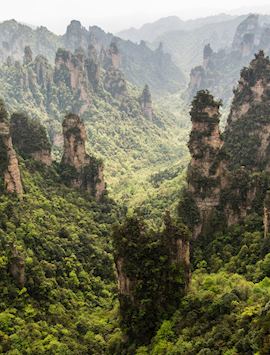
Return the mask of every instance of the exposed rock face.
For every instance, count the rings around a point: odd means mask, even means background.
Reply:
[[[17,158],[16,153],[13,147],[12,141],[8,119],[8,115],[3,103],[1,100],[0,105],[0,171],[3,181],[4,189],[9,193],[15,193],[20,196],[23,192],[21,177]]]
[[[115,255],[115,262],[117,275],[121,317],[121,322],[127,332],[126,335],[131,337],[139,343],[143,343],[149,341],[158,324],[167,316],[171,315],[188,289],[190,277],[189,242],[190,234],[189,230],[182,224],[172,222],[170,215],[167,213],[164,221],[165,227],[163,231],[154,235],[148,235],[144,223],[135,217],[129,217],[125,222],[115,230],[113,238]]]
[[[232,104],[230,113],[228,119],[228,124],[225,132],[226,144],[226,148],[231,155],[230,165],[237,167],[245,166],[249,169],[257,171],[263,169],[267,170],[270,168],[268,155],[269,156],[270,123],[267,118],[269,114],[268,108],[270,104],[269,93],[270,80],[268,75],[270,68],[270,62],[268,57],[265,57],[263,51],[260,51],[251,62],[249,67],[245,68],[241,71],[241,75],[238,86],[234,92],[235,95]],[[240,138],[243,143],[245,139],[247,146],[242,147],[241,155],[235,156],[236,142]],[[245,128],[244,132],[240,131]]]
[[[88,37],[89,37],[87,29],[84,28],[79,21],[73,20],[72,20],[70,24],[68,26],[65,34],[63,37],[63,41],[66,49],[73,51],[74,51],[80,48],[87,48],[89,44],[89,42]]]
[[[124,258],[120,257],[115,260],[116,271],[117,273],[118,287],[118,291],[121,296],[128,297],[130,298],[133,303],[134,301],[133,290],[136,283],[134,279],[131,281],[129,277],[128,277],[124,270]]]
[[[54,79],[56,83],[64,81],[66,85],[70,88],[73,94],[78,97],[79,100],[83,102],[83,104],[80,108],[78,113],[83,113],[87,108],[90,104],[90,99],[89,92],[90,88],[88,78],[86,66],[86,59],[83,51],[78,49],[74,55],[70,52],[65,50],[59,49],[56,55],[55,66]]]
[[[212,92],[214,96],[219,97],[226,103],[228,103],[232,97],[231,88],[237,85],[237,81],[241,68],[247,65],[255,53],[262,49],[268,54],[270,54],[270,29],[269,24],[262,25],[260,20],[259,15],[250,14],[245,20],[241,22],[236,30],[233,42],[231,46],[227,48],[221,49],[216,52],[212,51],[210,44],[204,47],[203,56],[203,64],[192,69],[190,75],[190,80],[187,95],[188,99],[190,99],[195,95],[198,90],[208,89]]]
[[[111,65],[106,72],[104,80],[104,88],[109,92],[110,92],[113,97],[121,101],[126,95],[127,97],[127,86],[126,81],[122,72],[118,69],[116,69],[112,66]]]
[[[221,148],[223,143],[221,139],[219,127],[219,119],[220,115],[219,111],[220,103],[214,100],[213,96],[206,91],[199,91],[192,103],[191,115],[192,125],[192,129],[189,142],[189,148],[192,158],[188,168],[188,190],[191,192],[200,215],[199,223],[194,227],[193,236],[195,238],[202,232],[202,228],[206,225],[208,220],[216,206],[219,204],[220,193],[221,163],[218,158],[218,154]]]
[[[103,166],[102,162],[93,157],[90,156],[86,153],[85,144],[87,137],[84,124],[77,115],[70,114],[65,117],[63,124],[64,146],[64,151],[61,164],[63,176],[67,183],[74,187],[88,192],[98,200],[102,197],[105,192],[106,187],[105,185],[103,173]]]
[[[214,102],[212,96],[205,92],[199,92],[193,102],[191,113],[192,127],[189,145],[192,158],[188,171],[188,188],[190,200],[194,201],[194,209],[193,238],[209,233],[209,226],[214,226],[217,220],[221,222],[223,228],[240,222],[248,215],[253,212],[262,215],[264,220],[265,236],[269,229],[269,212],[268,199],[270,163],[269,157],[270,147],[270,75],[270,61],[261,50],[251,62],[250,66],[242,70],[238,86],[235,91],[226,129],[221,139],[218,126],[218,103]],[[215,231],[220,227],[215,226]]]
[[[258,37],[260,32],[259,23],[259,15],[252,14],[246,18],[238,27],[236,31],[232,45],[232,49],[238,51],[240,48],[241,54],[242,56],[246,56],[250,55],[254,45],[257,44],[258,46]]]
[[[241,75],[238,86],[234,92],[235,95],[233,100],[231,110],[228,119],[228,124],[224,134],[224,144],[223,148],[228,155],[227,167],[230,175],[230,183],[228,189],[231,196],[226,202],[227,206],[225,207],[228,224],[233,224],[238,222],[253,211],[257,213],[260,211],[263,216],[263,202],[268,186],[267,180],[267,175],[270,170],[269,152],[270,150],[270,123],[268,118],[270,114],[269,104],[270,106],[269,92],[270,80],[269,76],[270,64],[269,58],[264,56],[264,52],[260,51],[251,62],[249,67],[245,68],[241,71]],[[234,201],[238,201],[237,205]]]
[[[35,59],[33,63],[33,68],[34,72],[36,75],[37,84],[43,89],[47,90],[47,92],[50,92],[52,88],[53,80],[53,72],[51,67],[47,59],[47,58],[44,57],[40,55],[38,55]]]
[[[51,145],[48,139],[46,131],[44,127],[37,121],[32,120],[24,114],[16,113],[11,116],[11,134],[14,145],[17,150],[22,156],[27,157],[31,157],[36,160],[48,166],[52,165],[51,149]]]
[[[103,65],[105,69],[112,67],[115,69],[119,69],[120,68],[121,60],[120,52],[118,48],[117,43],[114,41],[112,41],[107,51],[103,51]]]
[[[144,116],[150,119],[152,119],[153,115],[152,100],[150,90],[148,85],[145,85],[141,96],[139,101],[140,101],[141,106]]]
[[[77,170],[81,169],[82,166],[85,166],[87,157],[85,146],[85,144],[87,137],[85,127],[83,123],[77,115],[68,115],[63,122],[64,147],[64,151],[62,159],[62,163],[72,166]]]
[[[205,82],[205,76],[206,76],[204,67],[202,66],[198,66],[194,68],[193,68],[190,73],[190,79],[188,89],[188,95],[189,97],[193,97],[196,93],[196,92],[201,90],[202,88],[206,88],[207,86],[207,84]]]
[[[31,50],[30,46],[26,46],[24,50],[24,56],[23,61],[24,65],[27,65],[32,62],[33,58],[32,50]]]

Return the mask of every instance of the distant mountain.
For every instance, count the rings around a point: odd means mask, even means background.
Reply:
[[[121,31],[116,34],[121,38],[135,42],[139,42],[142,40],[146,41],[153,42],[160,36],[167,33],[175,31],[190,31],[200,27],[207,24],[211,24],[229,20],[234,18],[233,16],[225,14],[220,14],[218,15],[201,18],[184,21],[176,16],[171,16],[160,19],[152,23],[144,24],[140,29],[132,28]]]
[[[140,44],[124,40],[104,31],[96,26],[89,27],[88,31],[77,21],[72,21],[63,37],[63,41],[65,48],[75,51],[79,46],[87,50],[89,43],[93,44],[101,56],[108,50],[110,51],[111,44],[116,44],[119,51],[119,67],[124,73],[127,79],[132,83],[142,88],[146,83],[150,86],[152,91],[158,93],[175,92],[185,85],[185,77],[181,71],[172,60],[169,54],[164,51],[162,45],[155,49],[150,49],[143,40]]]
[[[230,46],[231,44],[237,27],[247,16],[243,15],[238,17],[228,17],[229,19],[214,23],[215,16],[212,18],[212,22],[190,30],[180,30],[166,33],[156,38],[156,40],[153,44],[153,48],[157,46],[161,42],[163,43],[164,51],[170,53],[175,63],[188,75],[192,67],[199,64],[202,60],[202,55],[203,49],[206,44],[211,43],[212,48],[216,50]]]
[[[239,24],[235,32],[230,46],[222,48],[218,50],[213,50],[211,41],[206,45],[202,51],[203,58],[199,66],[195,66],[191,71],[190,76],[190,81],[188,91],[189,92],[188,99],[192,98],[198,90],[207,89],[211,91],[216,96],[221,98],[227,103],[232,96],[232,89],[237,84],[238,74],[241,69],[249,63],[255,53],[262,49],[268,56],[270,53],[270,16],[251,14]]]
[[[134,28],[130,28],[119,32],[117,35],[122,38],[126,40],[130,40],[134,42],[139,42],[143,40],[151,42],[155,40],[159,36],[167,32],[183,29],[184,21],[176,16],[170,16],[168,17],[162,18],[152,23],[148,23],[144,25],[138,29]]]
[[[106,53],[111,50],[110,46],[117,43],[118,53],[119,67],[124,73],[127,79],[132,83],[142,88],[148,84],[153,92],[160,93],[177,92],[185,83],[185,78],[182,72],[173,62],[169,54],[165,53],[161,46],[156,50],[150,49],[144,42],[137,44],[123,40],[110,34],[105,32],[96,26],[89,27],[89,29],[84,28],[79,21],[72,21],[68,27],[66,33],[62,36],[58,36],[41,26],[34,29],[13,20],[0,23],[0,62],[5,62],[9,56],[16,60],[21,60],[23,56],[25,46],[30,46],[34,56],[42,54],[47,57],[51,63],[54,61],[56,51],[59,47],[74,51],[80,48],[87,52],[89,46],[94,46],[97,51],[98,56],[106,58]]]

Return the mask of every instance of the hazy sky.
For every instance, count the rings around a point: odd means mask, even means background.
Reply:
[[[241,8],[240,12],[247,12],[256,10],[260,6],[267,5],[270,14],[270,0],[228,0],[224,1],[214,0],[189,0],[187,1],[179,0],[78,0],[6,0],[1,4],[0,21],[13,18],[19,21],[35,25],[45,25],[51,30],[58,33],[63,33],[68,22],[72,19],[78,19],[86,26],[96,24],[102,27],[106,30],[113,32],[129,27],[133,26],[137,27],[148,21],[153,21],[161,17],[171,15],[176,15],[184,19],[199,17],[216,14],[222,12],[231,13],[236,11]]]

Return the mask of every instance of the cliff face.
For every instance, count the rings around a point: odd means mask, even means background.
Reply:
[[[26,157],[30,156],[35,160],[40,162],[48,166],[52,165],[51,149],[51,145],[48,139],[47,134],[45,129],[39,122],[29,118],[24,114],[16,113],[11,116],[11,134],[13,143],[15,147],[21,156]]]
[[[112,66],[110,66],[106,71],[106,73],[104,79],[104,88],[109,92],[110,92],[113,97],[119,100],[122,100],[126,95],[127,97],[127,86],[126,81],[122,72],[118,69],[116,69]]]
[[[121,317],[121,322],[127,336],[134,340],[139,344],[147,343],[148,342],[159,323],[173,312],[186,292],[190,281],[189,243],[190,233],[184,225],[173,223],[169,214],[167,214],[164,221],[166,226],[163,231],[154,235],[148,235],[144,223],[135,217],[127,218],[126,222],[115,230],[113,238],[115,254],[115,262],[117,274]]]
[[[138,44],[123,40],[108,33],[104,32],[101,28],[94,26],[87,28],[83,27],[79,21],[73,20],[68,26],[66,32],[63,36],[58,36],[41,26],[34,30],[13,20],[0,23],[0,62],[6,62],[8,57],[12,57],[16,60],[22,60],[24,54],[25,46],[30,46],[33,53],[33,57],[39,55],[45,56],[52,65],[57,49],[62,48],[69,51],[74,52],[79,49],[83,49],[86,54],[89,46],[94,46],[99,57],[102,51],[102,49],[111,56],[114,66],[122,71],[127,79],[135,85],[142,86],[145,82],[149,83],[155,92],[175,92],[181,88],[185,82],[185,78],[182,72],[173,62],[170,56],[166,53],[153,50],[146,46],[142,46]],[[119,52],[115,52],[113,46],[115,43],[119,49]],[[30,60],[27,52],[25,65]]]
[[[219,111],[220,103],[214,100],[213,96],[206,91],[199,91],[192,103],[192,108],[190,113],[192,124],[192,129],[188,146],[191,154],[191,161],[188,168],[187,181],[188,179],[188,190],[192,195],[199,212],[199,221],[194,228],[193,236],[196,238],[202,231],[213,211],[219,203],[221,179],[222,171],[223,167],[218,155],[223,143],[220,135],[219,124],[219,119],[220,115]]]
[[[250,14],[245,20],[240,23],[235,32],[234,38],[230,47],[221,49],[215,53],[211,48],[211,43],[205,46],[203,53],[203,65],[191,69],[188,91],[188,95],[189,99],[194,96],[198,90],[207,89],[211,91],[215,96],[220,97],[226,104],[231,98],[231,88],[237,84],[237,79],[241,68],[249,63],[254,53],[262,49],[268,54],[270,54],[270,44],[269,40],[270,36],[270,28],[269,24],[263,24],[263,19],[261,20],[259,15]]]
[[[232,104],[224,137],[226,141],[225,147],[231,156],[230,165],[233,168],[244,166],[250,170],[258,171],[259,170],[265,170],[269,171],[269,156],[270,123],[268,119],[270,99],[269,98],[269,90],[270,78],[269,80],[270,65],[269,58],[264,55],[263,51],[260,51],[251,62],[249,66],[241,71],[240,79],[237,87],[234,92],[234,98]],[[241,154],[235,155],[237,147],[237,141],[241,140],[242,148]]]
[[[145,85],[141,96],[139,100],[140,102],[142,111],[145,117],[152,119],[153,115],[152,100],[150,90],[148,85]]]
[[[240,222],[249,214],[254,212],[264,216],[265,233],[268,234],[269,214],[266,195],[269,185],[270,162],[269,158],[270,146],[270,103],[269,99],[270,75],[270,63],[269,58],[264,56],[264,52],[260,51],[251,62],[249,67],[242,69],[238,86],[234,91],[234,97],[226,128],[221,139],[218,126],[218,103],[214,102],[212,96],[205,92],[199,92],[193,101],[191,113],[192,127],[189,145],[192,158],[188,171],[188,189],[190,198],[194,201],[194,207],[197,212],[197,218],[193,224],[193,238],[209,233],[209,225],[213,228],[217,220],[222,221],[223,228]]]
[[[254,53],[250,52],[253,50],[254,46],[259,44],[260,39],[261,31],[259,23],[259,15],[252,14],[246,18],[238,27],[235,34],[232,45],[232,49],[240,52],[242,57],[249,56]]]
[[[9,124],[8,119],[8,115],[3,103],[1,100],[0,105],[0,148],[1,152],[0,157],[0,171],[3,183],[3,188],[9,193],[15,193],[22,196],[23,190],[20,172],[17,158],[16,153],[13,147]]]
[[[83,123],[77,115],[70,114],[63,120],[64,151],[61,164],[62,166],[62,173],[65,181],[73,187],[86,191],[96,198],[98,200],[102,197],[105,192],[106,187],[105,185],[103,173],[103,166],[102,162],[90,156],[86,153],[85,144],[87,137],[85,127]]]
[[[59,84],[62,80],[69,87],[73,94],[77,99],[83,103],[78,113],[83,113],[91,103],[90,98],[89,92],[90,88],[90,82],[87,74],[86,59],[83,51],[79,50],[73,55],[71,52],[59,49],[56,54],[55,67],[54,78],[56,83]]]

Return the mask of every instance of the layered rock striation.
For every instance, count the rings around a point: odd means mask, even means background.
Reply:
[[[247,18],[242,21],[237,28],[231,46],[214,52],[211,47],[211,43],[205,46],[203,52],[203,61],[202,65],[196,67],[191,70],[189,84],[187,92],[187,96],[189,99],[195,95],[198,90],[207,89],[211,91],[215,97],[220,97],[227,104],[232,97],[231,88],[237,84],[237,78],[242,67],[247,65],[255,53],[262,49],[268,54],[270,54],[270,28],[269,24],[265,24],[258,14],[250,14]]]
[[[213,212],[219,203],[221,184],[221,177],[224,171],[222,160],[219,155],[223,143],[219,127],[220,114],[219,110],[221,102],[215,100],[213,96],[206,91],[199,91],[194,99],[192,103],[192,107],[190,112],[192,124],[192,130],[190,135],[189,144],[188,144],[191,156],[191,161],[188,168],[187,178],[188,184],[188,191],[192,196],[194,202],[199,213],[198,220],[193,226],[193,235],[195,238],[202,232]]]
[[[98,200],[100,200],[104,194],[106,189],[103,172],[103,163],[95,158],[87,154],[86,151],[85,145],[87,137],[84,124],[78,116],[74,114],[70,114],[65,117],[63,123],[64,151],[61,163],[62,175],[66,183],[67,183],[73,187],[86,191]]]
[[[242,70],[238,85],[234,92],[234,97],[225,130],[221,137],[218,125],[219,117],[218,109],[219,105],[207,91],[199,91],[193,102],[191,111],[192,129],[189,143],[189,147],[192,158],[188,170],[188,195],[185,200],[184,217],[188,211],[192,218],[193,237],[210,234],[211,232],[243,221],[245,217],[254,212],[264,216],[265,233],[268,234],[268,207],[266,195],[270,185],[270,161],[269,157],[270,147],[270,63],[269,58],[264,55],[263,51],[259,51],[248,67]],[[192,201],[193,211],[190,207]]]
[[[8,114],[5,108],[3,101],[0,101],[0,165],[1,183],[2,187],[6,192],[11,193],[15,193],[19,196],[21,196],[23,192],[22,182],[21,177],[17,156],[13,146],[8,117]]]
[[[113,236],[115,255],[115,262],[117,274],[120,306],[121,324],[127,336],[131,339],[135,339],[138,344],[147,343],[158,325],[165,317],[171,315],[187,291],[190,280],[190,270],[189,247],[190,231],[182,224],[177,224],[173,222],[169,214],[167,214],[164,221],[165,227],[160,233],[148,235],[146,228],[143,222],[134,216],[129,218],[115,230]]]

